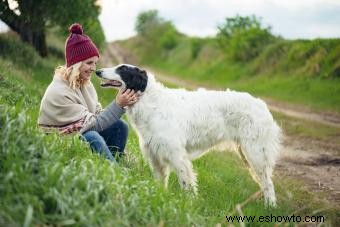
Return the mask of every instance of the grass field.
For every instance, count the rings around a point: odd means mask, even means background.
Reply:
[[[251,178],[245,166],[236,154],[227,151],[221,152],[214,151],[201,159],[194,162],[194,169],[198,172],[199,194],[196,198],[180,190],[175,174],[170,175],[169,190],[167,191],[153,179],[151,171],[141,156],[136,135],[131,129],[127,146],[129,154],[125,160],[116,167],[101,157],[91,152],[87,145],[80,141],[77,135],[69,137],[61,137],[57,135],[45,135],[38,129],[36,124],[40,100],[47,85],[51,80],[55,62],[63,61],[52,56],[48,59],[42,59],[32,53],[30,58],[17,58],[8,52],[7,56],[0,56],[0,140],[0,226],[62,226],[66,225],[81,226],[213,226],[220,224],[227,226],[226,215],[246,215],[267,216],[274,215],[278,216],[299,215],[303,217],[307,215],[324,215],[327,223],[338,223],[338,211],[319,200],[312,194],[303,189],[300,182],[278,177],[274,180],[278,196],[278,209],[264,208],[262,196],[257,194],[259,187]],[[113,91],[97,88],[101,102],[105,105],[112,100]],[[247,222],[248,226],[272,226],[276,223]],[[29,52],[33,50],[18,46],[23,50]],[[237,205],[247,202],[237,210]],[[233,225],[240,225],[236,220]],[[30,64],[33,59],[36,63]],[[96,86],[98,81],[94,79]],[[309,133],[307,129],[302,131]],[[277,223],[283,225],[288,223]]]

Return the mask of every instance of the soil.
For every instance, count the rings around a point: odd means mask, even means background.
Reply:
[[[340,148],[334,140],[340,140],[340,136],[336,138],[315,139],[311,138],[286,136],[284,140],[284,147],[275,169],[274,175],[283,176],[301,181],[305,185],[307,189],[315,193],[320,200],[324,200],[333,206],[340,208]],[[271,111],[279,112],[285,115],[299,119],[313,122],[317,122],[334,128],[339,129],[338,135],[340,135],[340,113],[318,111],[314,111],[306,107],[294,104],[281,102],[271,99],[261,97],[267,104]],[[109,67],[115,64],[124,62],[135,65],[139,65],[137,60],[131,54],[116,43],[112,43],[104,53],[100,63],[105,67]],[[219,90],[221,88],[215,87],[208,87],[188,81],[182,80],[178,77],[165,75],[146,68],[154,74],[159,81],[166,82],[190,89],[195,89],[199,87],[203,88]]]
[[[282,154],[276,166],[274,174],[277,175],[290,177],[302,181],[310,191],[316,192],[320,200],[324,200],[336,207],[340,208],[340,147],[330,145],[328,141],[316,140],[309,138],[295,138],[286,136],[284,141]]]

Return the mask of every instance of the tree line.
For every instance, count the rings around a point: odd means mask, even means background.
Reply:
[[[58,26],[62,34],[66,36],[68,32],[66,28],[72,23],[78,22],[82,24],[85,28],[86,33],[90,35],[94,42],[100,46],[105,42],[104,34],[98,18],[100,11],[100,7],[97,3],[97,0],[75,0],[71,1],[67,0],[15,0],[0,0],[0,19],[4,22],[14,31],[18,33],[22,41],[28,43],[33,46],[38,53],[43,57],[48,56],[48,50],[46,40],[46,33],[49,28]],[[221,48],[228,52],[230,56],[236,60],[248,60],[257,56],[263,46],[273,41],[278,38],[271,34],[270,27],[261,26],[260,19],[254,16],[237,16],[232,18],[226,18],[224,23],[217,27],[218,31],[216,38]],[[185,36],[178,31],[172,22],[160,17],[157,10],[149,10],[140,13],[136,20],[135,29],[139,35],[146,38],[159,47],[169,50],[175,47],[179,42],[180,37]],[[199,39],[194,39],[192,45],[194,50],[193,55],[199,50],[201,44]]]
[[[218,31],[216,37],[214,37],[219,46],[225,51],[235,60],[246,61],[256,57],[259,54],[263,47],[280,38],[275,36],[271,32],[271,27],[261,25],[261,19],[253,15],[251,16],[241,16],[237,15],[236,17],[227,17],[223,23],[217,27]],[[175,47],[179,42],[180,38],[185,36],[178,31],[177,31],[172,22],[160,17],[157,10],[150,10],[140,13],[138,16],[135,25],[135,29],[138,35],[145,38],[151,42],[156,44],[161,48],[169,50]],[[197,38],[192,39],[193,58],[197,54],[202,44],[201,39]]]

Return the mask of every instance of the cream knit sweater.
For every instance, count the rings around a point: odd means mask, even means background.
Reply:
[[[91,129],[98,130],[103,130],[116,120],[118,120],[125,111],[113,102],[107,109],[106,114],[103,110],[98,100],[97,94],[93,85],[91,82],[76,89],[75,90],[70,87],[68,81],[64,80],[60,75],[54,75],[53,80],[46,90],[41,102],[39,118],[38,119],[38,123],[43,129],[50,128],[57,128],[69,125],[81,120],[85,121],[80,131],[81,133]]]

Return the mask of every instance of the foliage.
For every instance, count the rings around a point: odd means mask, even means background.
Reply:
[[[177,45],[179,37],[179,33],[171,22],[164,19],[159,16],[157,10],[148,10],[150,11],[141,12],[138,16],[136,21],[135,28],[138,34],[142,36],[150,42],[163,49],[168,50],[173,49]]]
[[[297,74],[302,77],[321,78],[340,78],[340,59],[340,39],[316,39],[314,40],[282,40],[269,44],[254,61],[252,65],[252,70],[254,74],[260,73],[276,73]]]
[[[243,17],[241,16],[237,16],[232,18],[227,18],[223,25],[218,26],[219,33],[217,35],[219,41],[221,45],[225,50],[232,58],[236,60],[247,61],[257,56],[267,44],[273,41],[274,39],[273,35],[270,32],[270,28],[268,27],[263,28],[261,24],[259,19],[254,16],[249,16]]]
[[[145,35],[149,32],[148,31],[150,28],[158,26],[164,22],[164,19],[160,17],[159,18],[158,11],[156,10],[148,10],[150,11],[141,12],[137,17],[137,19],[135,25],[135,29],[139,35]]]
[[[191,47],[191,53],[192,59],[193,59],[197,58],[198,55],[204,45],[204,39],[200,38],[194,38],[196,37],[192,38],[190,43]]]
[[[157,32],[161,32],[160,43],[161,47],[162,47],[167,50],[171,50],[172,49],[177,45],[178,41],[177,39],[178,35],[178,34],[174,26],[169,22],[165,23],[164,22],[163,26],[159,28]]]
[[[58,5],[54,0],[36,1],[19,0],[15,1],[17,4],[15,8],[10,8],[9,0],[0,1],[0,19],[8,25],[12,30],[17,32],[23,41],[29,43],[38,51],[41,56],[47,56],[47,47],[45,37],[46,29],[51,26],[59,26],[68,28],[71,23],[77,22],[85,24],[89,26],[95,25],[93,29],[91,29],[88,35],[93,35],[98,45],[101,46],[104,41],[104,36],[98,20],[99,10],[99,6],[96,4],[97,0],[78,0],[72,1],[62,0],[58,1]]]
[[[5,36],[0,36],[0,56],[5,59],[11,59],[14,61],[13,63],[24,66],[37,65],[38,62],[41,61],[41,58],[37,53],[32,46],[25,45],[14,37],[12,36],[9,38],[3,37]]]
[[[104,32],[99,21],[100,20],[87,20],[82,23],[84,30],[84,31],[87,35],[91,37],[91,40],[95,43],[98,48],[103,50],[103,47],[104,49],[106,43],[105,38]]]

